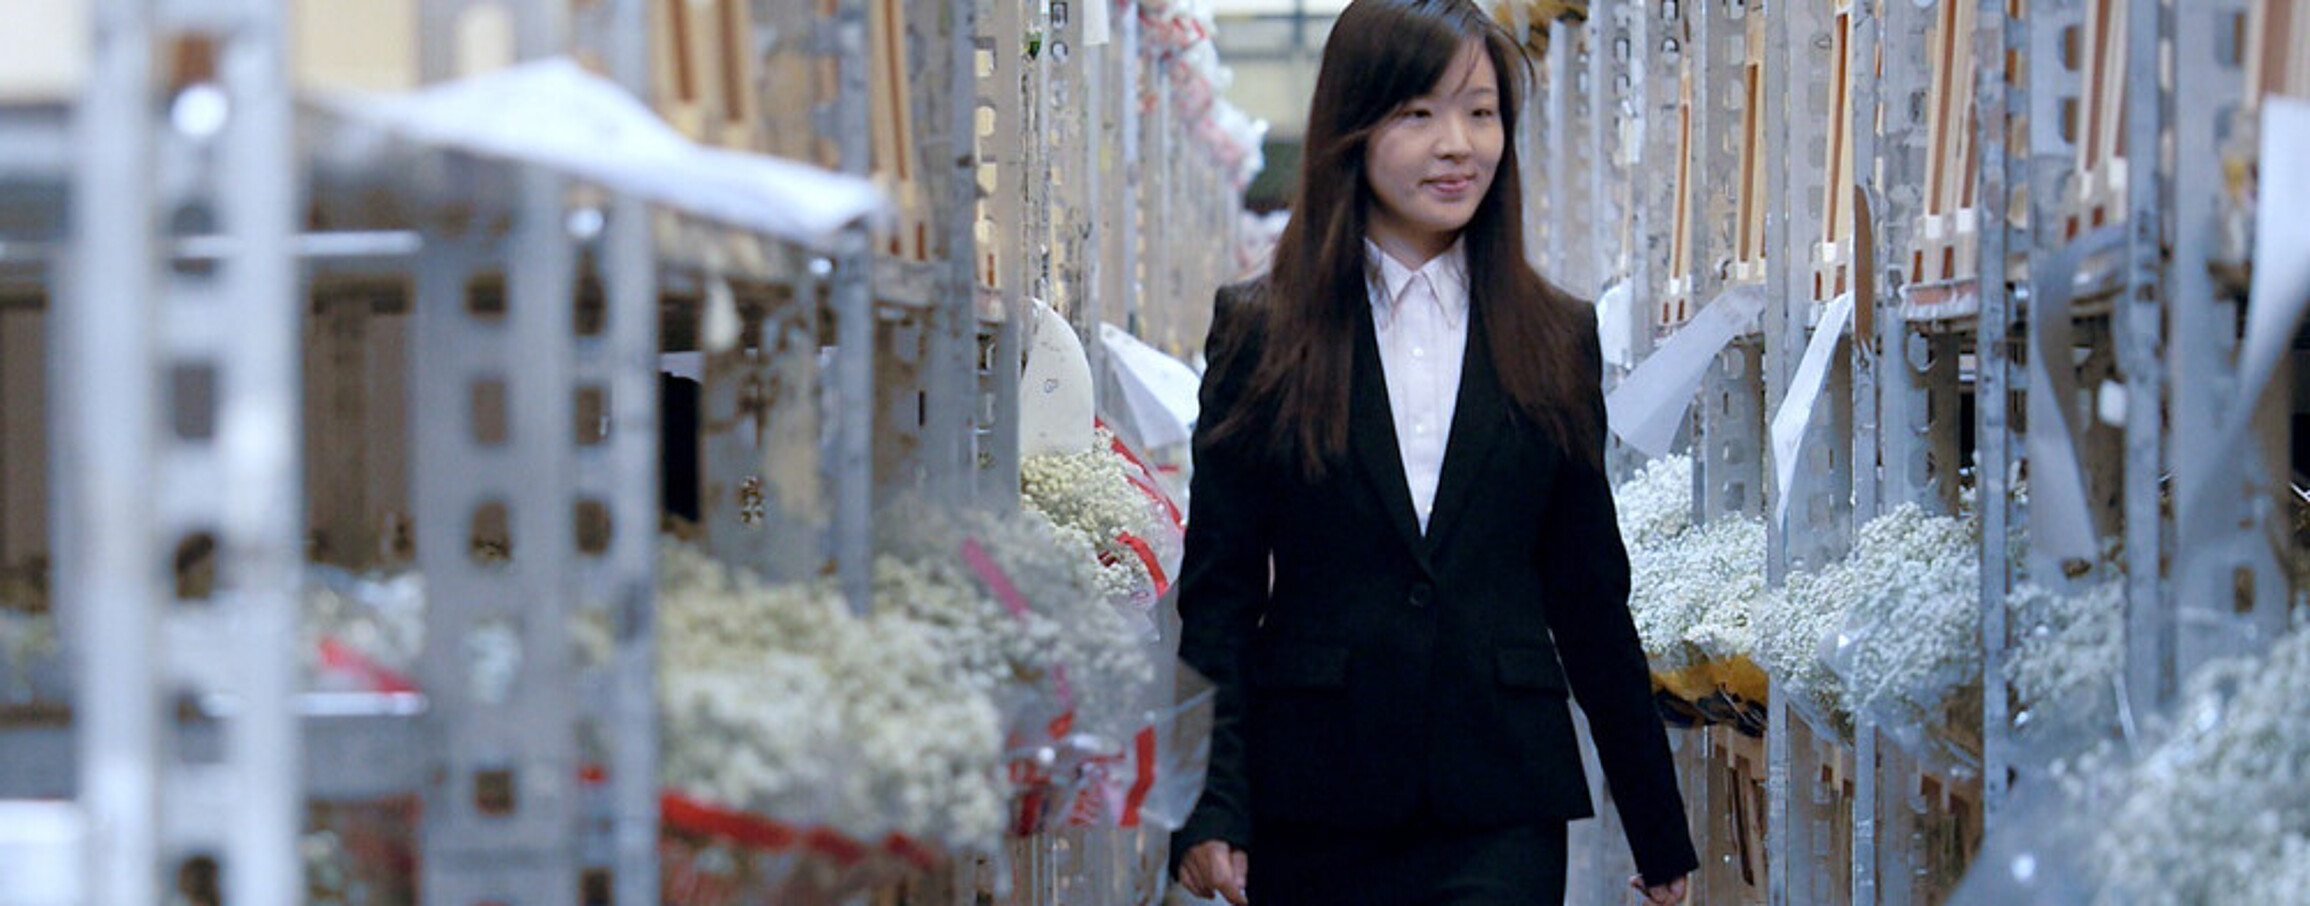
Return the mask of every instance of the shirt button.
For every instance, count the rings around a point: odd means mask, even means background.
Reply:
[[[1425,423],[1415,425],[1415,434],[1423,435],[1427,434],[1429,429]]]
[[[1416,358],[1424,358],[1424,347],[1414,347],[1411,354]]]

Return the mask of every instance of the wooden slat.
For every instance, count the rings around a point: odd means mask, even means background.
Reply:
[[[1974,5],[1967,3],[1943,3],[1931,31],[1932,83],[1928,88],[1928,158],[1924,213],[1911,259],[1912,282],[1930,284],[1966,279],[1976,273],[1971,213],[1975,154],[1972,147],[1974,75],[1973,53]]]
[[[1764,239],[1766,215],[1770,207],[1766,192],[1767,181],[1766,162],[1762,159],[1767,150],[1762,113],[1767,74],[1765,65],[1765,16],[1750,16],[1747,20],[1746,60],[1744,67],[1746,90],[1743,113],[1744,123],[1741,156],[1741,188],[1738,205],[1739,217],[1733,273],[1734,282],[1762,281],[1764,275]]]
[[[872,151],[872,166],[876,179],[890,189],[899,209],[894,231],[878,237],[878,247],[886,254],[912,260],[927,260],[930,208],[914,156],[919,145],[915,128],[906,49],[907,10],[905,0],[872,0],[869,5],[869,36]]]
[[[1676,167],[1672,192],[1673,206],[1669,278],[1661,307],[1655,318],[1656,326],[1675,327],[1687,322],[1693,314],[1690,288],[1692,280],[1692,200],[1696,189],[1691,178],[1695,83],[1688,54],[1680,77],[1677,117]]]
[[[1812,298],[1817,301],[1830,300],[1848,290],[1853,226],[1852,198],[1855,181],[1853,154],[1852,78],[1849,50],[1851,11],[1849,2],[1840,2],[1831,27],[1829,127],[1826,132],[1824,196],[1821,240],[1830,254],[1817,256],[1812,263],[1813,278]]]
[[[2083,34],[2084,66],[2078,129],[2079,192],[2065,228],[2070,237],[2123,218],[2126,201],[2126,168],[2123,128],[2127,58],[2127,4],[2121,0],[2089,0]]]
[[[0,566],[14,566],[47,554],[48,461],[46,397],[46,314],[38,308],[0,311]]]
[[[2310,4],[2300,0],[2261,0],[2253,7],[2247,34],[2252,38],[2247,49],[2248,104],[2256,104],[2262,95],[2271,94],[2310,99]]]

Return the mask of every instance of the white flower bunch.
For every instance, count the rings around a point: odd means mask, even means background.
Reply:
[[[1679,589],[1702,600],[1694,620],[1683,630],[1683,639],[1702,656],[1713,661],[1750,654],[1754,646],[1753,625],[1756,610],[1772,591],[1765,577],[1766,527],[1760,518],[1727,518],[1714,521],[1682,537],[1679,542],[1688,571],[1677,580]]]
[[[681,545],[666,545],[662,556],[659,623],[665,778],[676,787],[713,801],[797,820],[820,820],[867,840],[891,830],[959,846],[990,846],[1002,824],[999,717],[991,700],[961,676],[957,660],[940,648],[929,631],[896,612],[856,620],[829,582],[771,587]]]
[[[2300,902],[2310,857],[2310,696],[2301,695],[2300,678],[2310,671],[2310,631],[2297,630],[2277,641],[2265,658],[2240,658],[2208,664],[2190,679],[2170,737],[2130,768],[2112,768],[2106,750],[2069,775],[2073,789],[2084,786],[2116,801],[2114,813],[2090,826],[2095,836],[2086,859],[2105,881],[2098,903],[2165,904]]]
[[[963,652],[967,672],[991,694],[1007,684],[1048,682],[1064,666],[1077,701],[1078,722],[1087,730],[1120,733],[1135,726],[1135,713],[1155,677],[1149,628],[1117,606],[1101,585],[1104,575],[1087,534],[1056,526],[1031,508],[1006,518],[974,510],[954,517],[903,506],[886,517],[886,547],[907,560],[877,565],[876,609],[896,609],[931,628],[942,649]],[[1027,612],[1015,616],[971,571],[960,554],[962,539],[974,539],[1023,599]]]
[[[847,766],[844,791],[855,795],[863,784],[864,798],[850,801],[837,813],[839,825],[864,840],[894,829],[913,836],[974,848],[990,848],[1003,828],[1006,788],[1001,781],[1002,718],[990,697],[958,684],[955,668],[924,628],[899,615],[883,613],[852,624],[829,640],[824,660],[841,704],[847,740],[858,762]]]
[[[1059,626],[1047,616],[1031,612],[1019,618],[1011,615],[978,588],[958,564],[936,560],[912,561],[889,555],[877,556],[873,571],[874,609],[879,613],[895,613],[918,625],[960,668],[959,678],[981,693],[992,694],[1006,686],[1039,678],[1050,669],[1060,636]]]
[[[1906,723],[1920,723],[1954,691],[1979,680],[1977,559],[1972,521],[1930,516],[1906,503],[1864,525],[1850,554],[1813,571],[1789,574],[1783,586],[1765,598],[1753,621],[1756,660],[1787,690],[1823,715],[1838,721],[1858,709]]]
[[[329,567],[307,568],[300,621],[300,650],[311,668],[317,668],[322,638],[331,638],[357,652],[379,666],[406,673],[415,668],[425,642],[426,585],[421,575],[413,572],[357,575]]]
[[[1614,490],[1619,529],[1629,554],[1631,570],[1630,610],[1647,656],[1658,666],[1672,670],[1690,665],[1696,660],[1683,638],[1707,600],[1683,582],[1689,578],[1682,536],[1691,528],[1691,462],[1688,456],[1668,456],[1648,462],[1637,474]]]
[[[1639,549],[1652,549],[1692,527],[1693,469],[1690,457],[1683,455],[1669,455],[1650,461],[1614,490],[1615,507],[1622,537],[1632,554]]]
[[[1862,526],[1855,547],[1841,565],[1856,594],[1848,606],[1848,617],[1833,649],[1843,676],[1843,704],[1851,713],[1873,715],[1890,724],[1930,724],[1953,693],[1981,682],[1978,534],[1974,522],[1927,515],[1915,504],[1904,504]]]
[[[1833,568],[1817,573],[1790,573],[1784,585],[1763,598],[1751,619],[1752,659],[1771,676],[1781,691],[1820,714],[1833,715],[1840,704],[1838,678],[1820,657],[1821,642],[1843,624],[1848,597],[1837,593],[1844,577]]]
[[[1059,526],[1077,530],[1090,537],[1106,567],[1133,579],[1132,590],[1151,587],[1152,578],[1133,550],[1119,539],[1125,533],[1144,539],[1155,538],[1160,530],[1152,503],[1129,480],[1130,463],[1112,449],[1113,434],[1100,428],[1090,449],[1073,454],[1032,456],[1021,463],[1022,489],[1026,504]],[[1102,585],[1121,585],[1102,578]]]
[[[661,546],[658,632],[662,734],[661,773],[671,786],[702,799],[782,817],[818,816],[833,810],[844,761],[839,750],[844,728],[833,679],[821,659],[821,646],[850,618],[838,602],[813,585],[764,586],[747,573],[727,569],[700,551],[670,542]]]
[[[1699,526],[1692,523],[1692,461],[1678,454],[1651,461],[1614,491],[1619,526],[1632,563],[1630,607],[1647,655],[1662,669],[1679,669],[1700,660],[1721,659],[1748,653],[1750,620],[1756,603],[1768,590],[1764,573],[1764,524],[1757,519],[1727,518]]]
[[[2004,671],[2025,709],[2083,706],[2096,711],[2115,704],[2114,682],[2124,664],[2124,589],[2122,577],[2111,576],[2075,594],[2064,594],[2031,582],[2018,586],[2007,596],[2008,608],[2020,629],[2020,641],[2008,653]]]

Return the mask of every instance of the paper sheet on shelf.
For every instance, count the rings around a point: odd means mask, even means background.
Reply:
[[[1824,312],[1807,345],[1783,402],[1771,419],[1769,433],[1775,469],[1776,508],[1774,518],[1785,525],[1791,488],[1798,459],[1798,449],[1825,384],[1834,352],[1853,312],[1854,297],[1849,293],[1837,297]]]
[[[1626,283],[1615,283],[1600,293],[1594,304],[1597,318],[1600,348],[1606,366],[1625,368],[1636,364],[1633,357],[1634,339],[1632,335],[1634,324],[1630,311],[1631,299]]]
[[[1142,447],[1151,450],[1188,442],[1192,426],[1199,413],[1198,393],[1201,380],[1189,365],[1156,349],[1114,324],[1100,324],[1100,340],[1107,353],[1105,360],[1115,382],[1119,386],[1128,417]]]
[[[2263,98],[2253,269],[2245,334],[2241,344],[2237,397],[2222,421],[2214,449],[2238,450],[2242,456],[2257,457],[2257,446],[2245,442],[2256,409],[2280,362],[2289,354],[2293,337],[2310,305],[2310,206],[2300,202],[2310,198],[2310,156],[2302,152],[2310,146],[2310,102],[2277,96]],[[2219,531],[2222,509],[2193,503],[2177,515],[2176,532],[2185,538]],[[2225,467],[2213,473],[2178,477],[2189,483],[2177,500],[2205,501],[2217,475],[2236,474]]]
[[[2248,320],[2241,361],[2238,404],[2230,411],[2250,413],[2287,351],[2310,301],[2310,101],[2271,95],[2263,99],[2259,175],[2259,190]]]
[[[1020,384],[1020,456],[1025,457],[1046,454],[1070,455],[1090,449],[1095,439],[1095,385],[1086,352],[1071,325],[1058,312],[1039,299],[1030,299],[1031,313],[1025,328],[1026,358]]]
[[[2122,244],[2124,227],[2112,224],[2077,238],[2050,257],[2048,271],[2052,277],[2030,303],[2040,309],[2032,334],[2026,407],[2029,429],[2024,440],[2029,466],[2029,524],[2033,549],[2055,560],[2091,560],[2099,553],[2100,543],[2088,500],[2087,477],[2079,458],[2078,438],[2088,415],[2077,408],[2080,395],[2070,350],[2075,347],[2070,312],[2075,279],[2091,253]]]
[[[1085,41],[1086,46],[1101,46],[1111,43],[1112,35],[1111,13],[1109,4],[1112,0],[1078,0],[1084,5]]]
[[[1760,287],[1744,285],[1729,289],[1705,307],[1632,372],[1611,392],[1606,401],[1608,423],[1614,434],[1649,457],[1657,457],[1668,451],[1711,362],[1731,341],[1751,328],[1764,307],[1764,293]]]
[[[664,123],[654,111],[613,82],[593,75],[568,58],[551,58],[402,94],[328,93],[315,100],[348,119],[418,143],[547,167],[669,208],[800,243],[821,245],[854,221],[886,215],[890,202],[872,182],[781,159],[696,145]]]

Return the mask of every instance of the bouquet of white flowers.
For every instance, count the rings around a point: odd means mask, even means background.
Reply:
[[[2011,684],[2018,706],[2013,718],[2019,742],[2041,756],[2073,749],[2107,733],[2116,725],[2119,705],[2119,680],[2124,664],[2124,577],[2105,565],[2085,588],[2066,594],[2032,582],[2015,587],[2006,599],[2018,642],[2005,653],[2004,678]]]
[[[299,627],[300,647],[310,687],[327,690],[354,689],[395,692],[407,688],[425,644],[426,586],[422,576],[414,572],[354,574],[334,567],[308,566],[306,571]]]
[[[1683,537],[1691,527],[1692,475],[1690,458],[1670,455],[1650,462],[1615,490],[1616,513],[1631,565],[1630,609],[1646,654],[1658,669],[1673,670],[1691,666],[1696,659],[1683,636],[1707,601],[1683,583],[1686,578]]]
[[[2098,906],[2181,906],[2185,904],[2302,902],[2310,861],[2310,697],[2302,694],[2300,677],[2310,670],[2310,632],[2298,627],[2263,654],[2208,662],[2189,677],[2173,714],[2145,719],[2137,742],[2106,740],[2080,756],[2052,763],[2049,783],[2033,791],[2041,799],[2019,823],[2008,822],[1986,845],[2000,857],[1980,862],[1958,902],[2003,903],[2019,901],[2092,903]],[[2050,877],[2029,877],[2020,867],[2055,869]]]
[[[2297,631],[2282,639],[2262,658],[2241,658],[2210,664],[2193,676],[2169,737],[2109,786],[2118,793],[2115,813],[2100,825],[2090,861],[2107,880],[2103,902],[2148,904],[2283,902],[2300,900],[2302,888],[2273,890],[2269,875],[2310,849],[2310,697],[2302,694],[2301,677],[2310,673],[2310,632]]]
[[[880,840],[893,833],[959,848],[990,848],[1001,830],[1003,798],[999,781],[1000,715],[986,694],[961,677],[957,661],[939,648],[925,629],[895,612],[854,619],[830,583],[770,587],[678,544],[664,548],[660,597],[661,706],[666,727],[662,768],[669,785],[710,802],[757,811],[800,826],[827,824],[859,840]]]
[[[1847,579],[1840,587],[1852,595],[1845,607],[1846,616],[1829,648],[1828,661],[1843,681],[1841,705],[1852,714],[1872,716],[1883,727],[1902,729],[1942,725],[1945,709],[1960,691],[1978,688],[1981,681],[1978,528],[1968,519],[1928,516],[1915,504],[1904,504],[1862,526],[1853,549],[1835,570]]]
[[[1713,521],[1687,539],[1688,559],[1701,564],[1691,582],[1710,589],[1709,600],[1683,636],[1705,658],[1716,660],[1748,657],[1755,648],[1753,623],[1757,609],[1772,592],[1764,573],[1766,530],[1762,519],[1743,517]]]
[[[976,511],[951,515],[903,504],[884,517],[886,548],[909,559],[903,565],[886,556],[875,606],[899,610],[938,633],[942,647],[960,651],[1005,710],[1015,810],[1009,829],[1018,834],[1060,822],[1105,823],[1122,820],[1116,764],[1171,690],[1156,688],[1155,637],[1119,604],[1098,592],[1094,549],[1081,534],[1059,530],[1033,509],[1006,518]]]
[[[1630,608],[1658,684],[1681,699],[1701,705],[1701,714],[1711,719],[1728,719],[1718,692],[1756,704],[1763,700],[1761,675],[1749,659],[1749,625],[1758,601],[1769,592],[1764,573],[1764,526],[1760,520],[1732,516],[1697,526],[1692,520],[1693,473],[1690,458],[1679,455],[1653,460],[1615,491],[1617,514],[1632,566]]]
[[[1623,539],[1632,554],[1639,549],[1654,549],[1692,528],[1693,490],[1693,467],[1690,457],[1678,453],[1654,459],[1642,466],[1635,475],[1615,488],[1614,497],[1617,519]]]
[[[1063,535],[1090,543],[1100,567],[1099,588],[1111,600],[1133,602],[1142,613],[1150,611],[1161,586],[1156,574],[1165,567],[1149,539],[1162,539],[1178,530],[1167,524],[1157,503],[1131,479],[1136,467],[1115,449],[1114,435],[1101,428],[1091,448],[1077,453],[1033,456],[1021,462],[1023,505],[1047,517]]]

